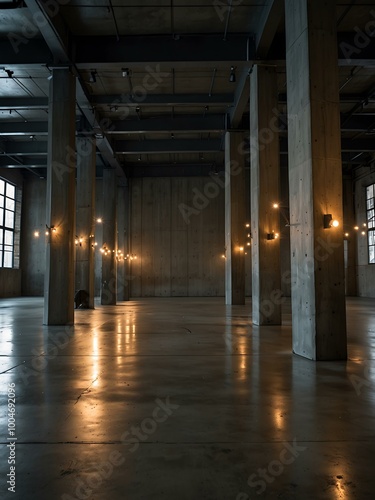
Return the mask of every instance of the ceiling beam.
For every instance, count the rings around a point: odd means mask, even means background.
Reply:
[[[0,110],[11,110],[15,109],[19,110],[28,109],[28,110],[33,109],[48,109],[48,98],[42,97],[0,97]]]
[[[256,34],[256,45],[255,49],[257,58],[262,59],[266,58],[275,36],[280,22],[283,16],[284,6],[283,0],[268,0],[262,11],[262,15],[258,24],[259,29]]]
[[[242,121],[242,118],[248,104],[250,93],[249,72],[249,68],[244,68],[241,74],[235,91],[234,100],[232,107],[229,113],[229,124],[230,128],[235,129],[239,127]]]
[[[25,136],[40,135],[44,136],[48,135],[48,122],[47,121],[43,122],[0,122],[0,136]]]
[[[12,38],[12,34],[8,34],[8,39],[0,39],[0,66],[21,66],[25,69],[34,67],[53,63],[53,57],[49,48],[45,41],[46,40],[36,38],[32,39],[29,39],[22,36]],[[23,43],[19,41],[23,39]]]
[[[201,63],[226,62],[230,65],[255,59],[255,47],[254,40],[245,35],[237,34],[232,34],[227,40],[223,40],[223,35],[182,35],[175,39],[168,35],[128,36],[124,36],[118,41],[113,37],[75,37],[76,49],[75,63],[79,69],[91,69],[97,66],[103,69],[109,67],[113,68],[114,64],[124,65],[139,64],[154,64],[173,63],[175,67],[180,63],[184,65]],[[150,76],[149,81],[153,82],[151,77],[156,68],[150,68]]]
[[[33,158],[27,158],[23,157],[22,159],[18,158],[16,159],[6,156],[0,156],[0,168],[24,168],[28,169],[37,168],[47,168],[47,161],[42,159],[36,159],[33,162]]]
[[[222,139],[208,139],[202,140],[198,139],[194,140],[171,139],[169,140],[156,140],[134,141],[115,141],[115,150],[117,154],[122,154],[126,155],[133,154],[139,154],[180,153],[214,153],[222,151]]]
[[[228,106],[233,103],[234,95],[232,94],[219,94],[210,96],[208,94],[149,94],[143,95],[139,98],[133,95],[128,94],[106,95],[93,95],[89,98],[93,105],[123,106],[124,105],[129,107],[154,106],[182,106],[210,106]]]
[[[126,169],[130,177],[182,177],[197,176],[201,177],[208,176],[213,173],[215,167],[211,164],[186,164],[182,163],[168,164],[130,164],[126,163]]]
[[[123,177],[125,176],[124,172],[113,151],[111,145],[102,128],[100,118],[96,112],[91,107],[87,92],[76,68],[73,62],[73,38],[60,12],[50,15],[48,5],[42,3],[37,0],[24,0],[34,18],[37,16],[45,21],[38,24],[38,25],[44,39],[53,55],[55,64],[69,64],[77,77],[76,90],[77,105],[81,109],[83,114],[92,127],[97,137],[96,145],[100,152],[105,162],[111,167],[115,169],[118,176]]]
[[[30,141],[3,141],[1,144],[1,148],[4,152],[5,155],[18,156],[47,156],[47,141]],[[0,157],[2,156],[0,152]]]
[[[108,132],[110,134],[127,134],[150,133],[165,133],[180,132],[189,133],[212,132],[220,132],[225,130],[225,115],[181,115],[174,118],[167,116],[163,117],[125,120],[114,122]]]

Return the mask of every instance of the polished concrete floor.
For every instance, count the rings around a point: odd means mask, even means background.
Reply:
[[[226,307],[220,298],[190,299],[143,299],[106,307],[97,306],[94,311],[76,310],[74,328],[42,327],[42,299],[36,298],[0,299],[0,348],[1,414],[0,497],[27,500],[81,499],[114,500],[147,500],[348,499],[373,499],[375,487],[375,299],[348,299],[349,361],[315,363],[291,354],[290,305],[285,305],[283,326],[256,328],[251,325],[250,305]],[[15,458],[8,432],[7,413],[8,384],[14,383],[16,396]],[[7,492],[10,469],[9,456],[15,459],[15,493]]]

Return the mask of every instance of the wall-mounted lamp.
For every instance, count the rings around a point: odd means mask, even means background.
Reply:
[[[49,227],[46,223],[46,230],[45,234],[48,235],[52,232],[55,233],[57,232],[57,228],[53,225]]]
[[[327,229],[332,228],[330,227],[335,227],[335,228],[339,227],[339,221],[335,219],[333,219],[332,214],[324,214],[324,228]]]
[[[274,240],[279,238],[279,233],[275,233],[274,230],[272,233],[268,233],[267,236],[267,240]]]
[[[34,231],[34,237],[37,238],[41,235],[40,234],[39,231]]]

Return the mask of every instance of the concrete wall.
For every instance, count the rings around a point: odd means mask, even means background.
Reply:
[[[190,178],[136,178],[131,181],[131,252],[137,255],[137,259],[132,261],[131,272],[131,297],[150,296],[224,296],[224,260],[221,256],[224,252],[224,189],[220,188],[215,196],[207,190],[207,185],[213,181],[209,178],[188,177]],[[199,193],[205,193],[205,188],[209,197],[200,197]]]
[[[360,228],[359,235],[357,232],[353,237],[357,239],[357,285],[358,295],[361,297],[375,297],[375,264],[368,264],[368,255],[367,236],[361,236],[361,225],[366,222],[366,187],[375,182],[375,168],[366,168],[358,169],[356,172],[355,185],[355,201],[356,223]]]
[[[14,264],[15,268],[11,269],[7,268],[0,268],[0,298],[19,296],[21,295],[21,278],[22,272],[20,266],[20,256],[19,254],[20,250],[21,220],[21,212],[23,188],[23,177],[19,172],[0,168],[0,177],[16,185],[17,188],[16,193],[16,215],[15,224],[14,247]]]
[[[46,180],[35,177],[31,177],[25,182],[23,196],[22,224],[21,243],[21,265],[23,270],[22,277],[22,295],[27,296],[43,296],[44,287],[44,283],[46,240],[45,232],[46,228]],[[39,238],[34,237],[34,231],[39,231]]]

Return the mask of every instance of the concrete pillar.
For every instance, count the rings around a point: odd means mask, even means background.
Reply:
[[[128,232],[129,226],[129,197],[128,186],[118,186],[118,204],[117,215],[118,237],[118,248],[123,254],[119,259],[117,265],[117,299],[120,301],[129,301],[129,277],[128,273],[129,261],[126,257],[129,252]]]
[[[277,106],[278,102],[277,85],[277,76],[275,68],[255,66],[250,78],[250,143],[251,165],[251,210],[252,220],[251,224],[252,238],[252,320],[254,325],[281,325],[281,282],[280,259],[280,212],[272,206],[280,201],[280,161]]]
[[[47,237],[45,281],[44,288],[44,325],[62,325],[74,323],[74,248],[75,226],[75,103],[76,99],[75,78],[68,69],[52,69],[52,77],[50,81],[49,99],[48,150],[46,214],[46,223],[49,233]]]
[[[345,292],[347,296],[357,296],[357,237],[358,233],[352,230],[356,224],[355,208],[354,203],[354,187],[352,178],[350,176],[343,178],[343,206],[345,226],[344,227],[344,233],[348,234],[345,240]]]
[[[226,133],[225,142],[225,172],[226,176],[225,197],[225,242],[226,248],[225,279],[226,305],[240,305],[245,304],[245,261],[246,239],[246,186],[245,165],[244,136],[242,132],[236,132],[232,131]]]
[[[285,0],[286,11],[287,81],[289,122],[288,126],[291,244],[292,302],[293,349],[295,353],[313,360],[345,360],[347,355],[343,240],[342,176],[336,22],[336,4],[325,0]],[[341,223],[339,227],[324,228],[324,214],[330,214]]]
[[[117,299],[117,263],[116,259],[117,243],[117,181],[115,169],[103,169],[103,248],[107,250],[102,255],[102,278],[101,301],[101,305],[116,305]]]
[[[95,250],[94,246],[95,238],[95,189],[96,167],[96,145],[95,138],[87,137],[77,137],[76,141],[77,149],[77,187],[76,236],[78,243],[76,243],[76,290],[84,290],[89,294],[88,303],[88,308],[94,308],[94,264]]]

